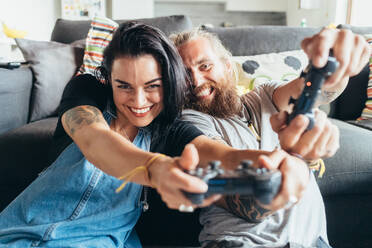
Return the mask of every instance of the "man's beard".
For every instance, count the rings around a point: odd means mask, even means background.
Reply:
[[[227,118],[242,114],[241,113],[242,105],[240,99],[238,95],[235,87],[231,84],[223,83],[219,83],[207,82],[197,88],[195,88],[193,92],[199,92],[207,87],[214,90],[214,98],[210,101],[204,101],[197,98],[195,94],[190,93],[187,99],[185,107],[205,113],[218,118]]]

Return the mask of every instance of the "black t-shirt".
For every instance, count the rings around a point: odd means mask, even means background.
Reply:
[[[52,156],[55,157],[62,152],[64,148],[72,142],[71,138],[67,134],[64,130],[61,121],[61,116],[68,110],[75,107],[83,105],[88,105],[93,106],[99,109],[103,112],[105,110],[111,91],[110,86],[101,83],[93,76],[89,74],[83,74],[72,79],[66,86],[63,93],[61,102],[58,110],[59,118],[54,135],[55,149]],[[184,146],[203,133],[191,124],[187,122],[176,119],[168,131],[165,130],[160,134],[156,136],[160,137],[156,140],[152,140],[150,151],[159,152],[171,156],[179,156],[183,150]]]

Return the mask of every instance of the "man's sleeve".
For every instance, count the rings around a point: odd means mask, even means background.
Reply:
[[[221,135],[221,131],[219,129],[218,125],[214,122],[212,117],[208,115],[194,110],[188,109],[189,110],[184,110],[182,113],[182,120],[186,121],[191,123],[200,130],[203,134],[212,139],[216,140],[223,141],[223,139]]]

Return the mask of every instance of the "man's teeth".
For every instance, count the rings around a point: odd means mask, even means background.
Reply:
[[[208,96],[210,93],[210,88],[206,88],[208,89],[205,89],[197,93],[197,96],[200,97]]]
[[[133,108],[130,108],[132,112],[138,113],[139,114],[147,112],[150,110],[150,107],[146,107],[148,108],[137,109]]]

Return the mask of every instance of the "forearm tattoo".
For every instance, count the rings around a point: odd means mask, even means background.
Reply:
[[[91,125],[93,123],[101,122],[105,122],[105,121],[100,110],[95,107],[91,106],[79,106],[65,112],[65,116],[64,123],[66,126],[68,130],[65,130],[71,134],[71,137],[75,132],[75,131],[87,125]]]
[[[248,222],[252,222],[256,223],[261,222],[274,211],[264,208],[257,203],[253,196],[235,195],[228,196],[225,196],[224,199],[229,211],[234,214],[248,221]]]

